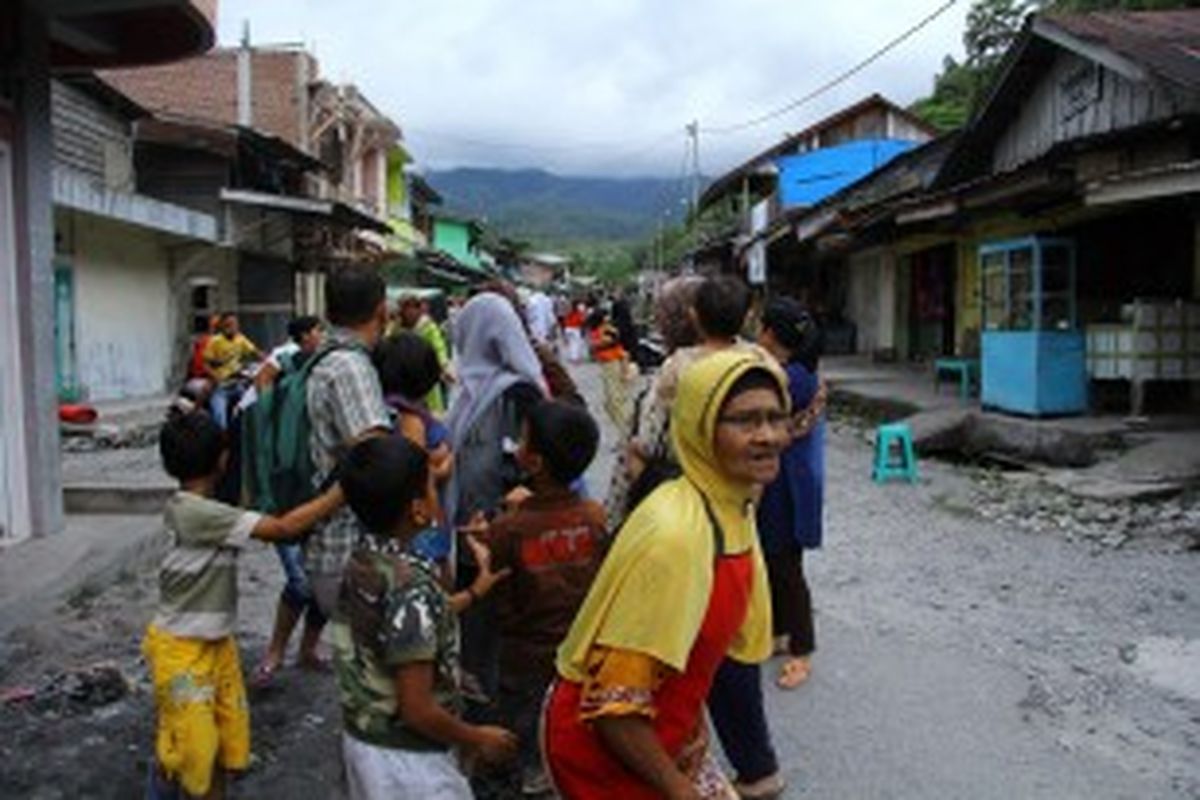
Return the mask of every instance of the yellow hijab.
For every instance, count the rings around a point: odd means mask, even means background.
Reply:
[[[677,671],[683,671],[707,611],[713,582],[715,540],[700,492],[707,498],[724,531],[726,555],[750,552],[754,561],[753,584],[747,616],[728,655],[747,664],[767,659],[771,651],[771,617],[768,584],[756,529],[753,505],[757,486],[733,484],[722,473],[714,452],[717,416],[735,382],[755,368],[767,371],[779,384],[781,397],[787,398],[786,378],[774,361],[754,351],[731,349],[706,356],[687,368],[681,377],[671,416],[671,439],[685,476],[663,484],[641,503],[624,524],[558,652],[557,664],[560,674],[570,680],[583,681],[587,653],[595,644],[647,654]]]

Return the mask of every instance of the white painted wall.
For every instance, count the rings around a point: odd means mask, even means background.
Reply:
[[[165,393],[170,367],[172,336],[169,285],[169,256],[155,232],[84,214],[74,214],[72,253],[68,258],[74,269],[75,293],[75,328],[78,377],[87,399],[94,401],[130,398]]]
[[[879,305],[878,328],[878,348],[883,351],[894,351],[896,347],[897,303],[896,293],[897,289],[896,258],[894,251],[886,249],[880,253],[878,292],[877,300]]]
[[[879,300],[878,296],[879,268],[880,257],[877,250],[854,254],[850,259],[848,264],[849,276],[847,298],[847,315],[857,328],[856,349],[859,354],[873,354],[879,347],[878,324]]]
[[[876,248],[851,255],[848,263],[849,275],[847,302],[847,314],[857,327],[856,349],[858,353],[872,355],[895,348],[895,280],[894,255],[888,249]]]

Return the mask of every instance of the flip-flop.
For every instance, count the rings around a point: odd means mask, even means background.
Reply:
[[[811,673],[811,661],[806,657],[793,657],[785,661],[781,668],[776,682],[779,688],[786,690],[795,689],[807,681]]]
[[[279,667],[274,667],[262,661],[256,666],[251,675],[249,682],[249,687],[256,690],[268,688],[273,682]]]
[[[740,800],[769,800],[779,797],[785,791],[786,783],[779,771],[751,783],[735,782],[733,786]]]

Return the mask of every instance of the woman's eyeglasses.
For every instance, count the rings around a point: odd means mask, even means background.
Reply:
[[[743,412],[725,415],[718,418],[718,424],[727,425],[743,433],[752,433],[765,426],[775,432],[780,432],[786,430],[790,423],[790,416],[783,411],[770,411],[768,412]]]

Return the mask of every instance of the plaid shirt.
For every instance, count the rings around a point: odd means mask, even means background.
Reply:
[[[327,479],[350,444],[374,429],[391,429],[390,415],[384,402],[378,375],[360,340],[344,328],[332,328],[324,345],[344,347],[327,355],[313,369],[306,386],[308,411],[312,428],[311,455],[317,470],[316,479],[319,485]],[[322,575],[339,575],[362,530],[351,510],[344,506],[323,523],[315,526],[305,545],[305,563],[310,573]]]

